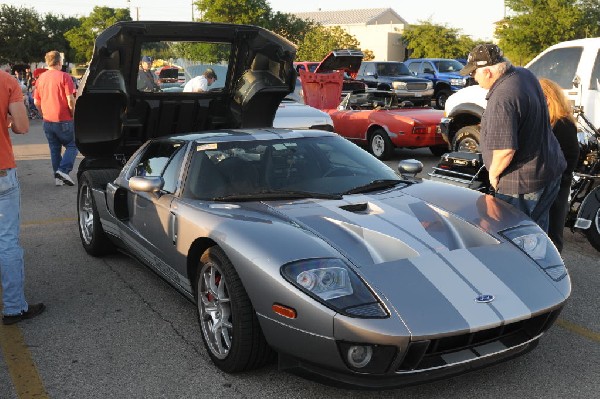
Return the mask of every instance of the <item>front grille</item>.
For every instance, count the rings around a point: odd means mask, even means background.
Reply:
[[[363,82],[353,81],[343,81],[342,91],[346,92],[359,91],[364,91],[365,89],[365,85]]]
[[[419,82],[415,83],[407,83],[407,90],[412,91],[422,91],[427,89],[427,83],[425,82]]]
[[[551,326],[559,315],[561,308],[529,319],[481,331],[436,339],[411,342],[402,362],[397,370],[399,372],[410,372],[450,366],[454,363],[470,361],[495,353],[505,351],[523,344],[538,336]]]

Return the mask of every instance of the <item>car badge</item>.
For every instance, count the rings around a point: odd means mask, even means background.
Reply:
[[[478,295],[475,299],[476,302],[479,303],[488,303],[492,302],[495,298],[493,295],[487,294],[481,294],[483,295]]]

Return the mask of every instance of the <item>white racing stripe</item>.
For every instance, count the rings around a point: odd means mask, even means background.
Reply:
[[[328,202],[321,205],[332,212],[341,216],[343,221],[356,224],[357,227],[371,230],[397,239],[401,239],[407,246],[419,253],[425,252],[429,252],[431,249],[424,245],[423,242],[433,247],[438,247],[443,245],[429,235],[421,223],[414,215],[387,205],[382,202],[373,200],[373,197],[364,195],[365,196],[353,196],[351,203],[357,203],[368,202],[378,207],[383,210],[384,218],[373,215],[367,215],[357,214],[341,209],[338,202],[334,205]]]
[[[531,317],[531,309],[500,279],[484,264],[467,249],[461,249],[439,254],[447,259],[449,263],[453,265],[462,276],[468,281],[482,294],[489,294],[494,295],[495,299],[490,303],[502,316],[505,320],[512,321],[516,321]]]
[[[478,303],[474,300],[479,294],[460,276],[451,268],[436,254],[427,254],[420,257],[412,258],[408,260],[424,275],[453,306],[461,315],[465,319],[472,331],[477,331],[473,328],[479,329],[484,326],[487,328],[496,326],[501,324],[501,319],[489,304]]]

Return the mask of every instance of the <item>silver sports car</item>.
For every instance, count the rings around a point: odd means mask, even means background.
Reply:
[[[130,22],[116,24],[98,37],[91,62],[80,89],[75,116],[77,144],[85,156],[78,172],[78,206],[80,238],[87,252],[96,257],[118,249],[134,255],[197,305],[200,333],[213,363],[227,373],[257,368],[277,356],[279,367],[324,381],[360,387],[387,388],[444,377],[512,358],[531,350],[556,319],[571,291],[569,275],[555,247],[536,224],[507,204],[471,190],[417,178],[418,163],[404,162],[397,173],[362,149],[331,132],[316,130],[291,130],[270,128],[279,101],[292,90],[296,79],[292,64],[296,49],[284,39],[254,26],[194,23]],[[145,92],[135,87],[141,55],[178,60],[186,56],[227,66],[224,87],[197,93]]]

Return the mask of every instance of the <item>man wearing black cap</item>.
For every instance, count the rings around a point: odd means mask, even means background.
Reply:
[[[203,73],[203,74],[195,77],[186,83],[184,87],[183,92],[204,92],[208,91],[208,86],[210,86],[217,80],[217,76],[213,69],[207,68]]]
[[[482,44],[475,47],[468,56],[467,64],[460,72],[462,76],[471,75],[482,88],[489,90],[486,98],[488,102],[481,123],[480,149],[489,174],[490,183],[496,191],[496,196],[523,211],[547,232],[549,209],[558,192],[561,175],[566,166],[566,162],[551,127],[547,105],[538,79],[527,69],[513,66],[503,55],[502,51],[495,44]]]
[[[159,90],[159,87],[156,81],[153,73],[150,69],[151,67],[152,61],[151,57],[147,56],[143,56],[141,60],[141,67],[138,72],[137,85],[138,90],[146,92],[154,92]]]

